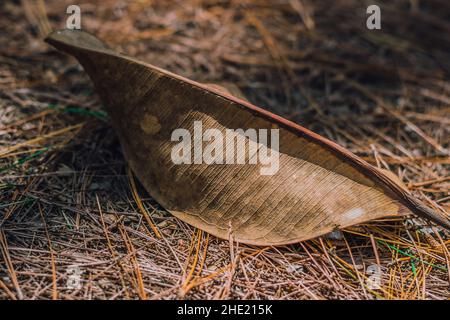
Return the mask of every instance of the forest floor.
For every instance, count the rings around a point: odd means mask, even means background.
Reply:
[[[66,8],[74,1],[1,1],[0,38],[0,299],[386,299],[450,299],[450,233],[421,219],[409,217],[371,222],[302,243],[277,247],[258,247],[232,243],[213,237],[178,220],[157,204],[136,181],[129,171],[116,136],[86,74],[74,59],[57,52],[41,40],[52,30],[64,28],[67,17]],[[298,123],[340,144],[374,165],[394,171],[414,195],[439,212],[450,215],[450,8],[447,0],[381,2],[381,30],[367,30],[366,25],[366,1],[347,0],[235,1],[208,0],[152,1],[80,1],[82,28],[129,55],[201,82],[231,82],[238,86],[249,101]],[[144,217],[148,213],[158,230],[156,234]]]

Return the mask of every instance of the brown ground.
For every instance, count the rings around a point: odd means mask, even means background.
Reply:
[[[262,248],[228,243],[210,236],[181,222],[159,207],[140,186],[133,184],[117,140],[89,80],[75,60],[56,52],[41,41],[49,30],[65,27],[66,7],[75,1],[24,1],[0,3],[0,297],[4,299],[123,299],[153,298],[224,299],[449,299],[450,233],[417,218],[374,222],[349,229],[334,237],[325,237],[289,246]],[[278,113],[339,143],[373,164],[395,172],[416,196],[440,212],[449,214],[450,84],[450,8],[447,0],[382,1],[382,31],[369,31],[365,26],[365,7],[373,2],[348,0],[312,1],[223,1],[217,0],[147,1],[109,1],[77,1],[82,10],[82,27],[119,49],[133,56],[202,82],[234,82],[250,101]],[[382,272],[381,289],[372,290],[368,285],[367,267],[379,262]],[[74,267],[81,271],[81,286],[78,290],[68,287]],[[157,234],[149,225],[150,218],[157,225]]]

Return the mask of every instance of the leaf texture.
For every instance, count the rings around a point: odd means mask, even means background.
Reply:
[[[394,178],[370,165],[344,148],[298,125],[235,97],[218,86],[201,84],[159,68],[115,52],[91,35],[82,31],[62,30],[49,35],[47,42],[77,58],[91,78],[108,112],[119,137],[127,161],[146,190],[166,209],[181,220],[221,238],[228,239],[231,235],[235,241],[258,245],[275,245],[292,243],[317,237],[333,230],[400,213],[414,213],[449,228],[449,220],[418,201]],[[279,129],[279,170],[273,175],[261,175],[262,164],[249,165],[251,155],[245,154],[245,164],[174,164],[170,156],[175,142],[170,139],[174,129],[183,128],[193,132],[194,121],[201,121],[204,129],[216,129],[225,134],[227,129]],[[250,145],[250,139],[246,138],[246,145]]]

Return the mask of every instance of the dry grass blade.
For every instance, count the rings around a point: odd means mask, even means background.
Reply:
[[[159,231],[152,220],[149,213],[142,203],[142,202],[137,191],[136,184],[132,173],[130,169],[128,169],[128,175],[133,195],[133,197],[137,204],[139,209],[145,218],[148,224],[151,228],[157,237],[160,238],[162,237]]]

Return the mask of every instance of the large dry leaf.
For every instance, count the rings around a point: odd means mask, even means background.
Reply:
[[[231,238],[247,244],[271,245],[292,243],[322,235],[336,229],[383,217],[411,212],[434,221],[450,229],[450,222],[417,200],[389,174],[375,168],[342,147],[298,125],[233,96],[217,87],[198,83],[113,51],[93,36],[81,31],[62,30],[50,35],[46,41],[57,48],[75,56],[92,79],[118,133],[125,156],[136,175],[150,194],[171,213],[186,222],[221,238]],[[171,133],[178,128],[192,130],[194,121],[203,121],[203,130],[213,128],[225,133],[225,129],[279,129],[279,171],[273,175],[260,175],[262,165],[174,164],[171,158],[171,150],[177,142],[171,142]]]

